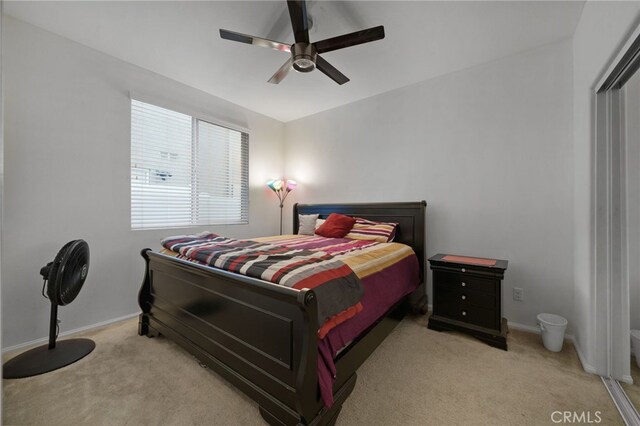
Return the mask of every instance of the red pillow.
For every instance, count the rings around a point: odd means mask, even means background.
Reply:
[[[347,235],[354,225],[356,221],[356,219],[352,217],[340,214],[333,213],[328,216],[327,220],[314,232],[318,235],[329,238],[342,238]]]

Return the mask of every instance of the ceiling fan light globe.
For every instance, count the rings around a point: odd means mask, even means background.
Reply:
[[[294,60],[293,65],[293,67],[296,71],[305,73],[311,71],[315,68],[315,64],[312,59],[304,57],[300,58],[298,58]]]
[[[291,47],[291,51],[293,60],[293,67],[296,71],[300,72],[305,73],[312,71],[315,67],[316,58],[317,54],[315,47],[311,44],[305,43],[296,43]]]

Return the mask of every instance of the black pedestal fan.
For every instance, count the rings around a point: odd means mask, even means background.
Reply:
[[[83,239],[69,241],[58,253],[53,261],[41,268],[40,273],[44,277],[47,296],[51,303],[50,329],[48,345],[44,345],[30,350],[19,355],[5,363],[3,367],[3,378],[7,379],[29,377],[55,370],[76,362],[94,350],[96,344],[90,339],[67,339],[56,343],[58,325],[57,316],[58,306],[63,306],[72,302],[78,294],[87,276],[89,264],[89,246]]]

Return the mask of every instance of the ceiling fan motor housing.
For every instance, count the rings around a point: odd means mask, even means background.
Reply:
[[[291,51],[293,59],[293,67],[296,71],[305,73],[311,71],[315,68],[317,53],[317,51],[313,44],[301,42],[291,45]]]

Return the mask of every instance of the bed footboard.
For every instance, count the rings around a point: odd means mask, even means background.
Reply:
[[[142,310],[139,321],[139,334],[150,336],[162,334],[184,347],[198,359],[240,389],[260,405],[263,417],[270,423],[287,425],[316,423],[319,419],[315,419],[323,409],[318,395],[317,372],[317,302],[313,290],[299,291],[243,276],[206,267],[145,249],[141,253],[146,262],[145,278],[139,294],[139,303]]]

